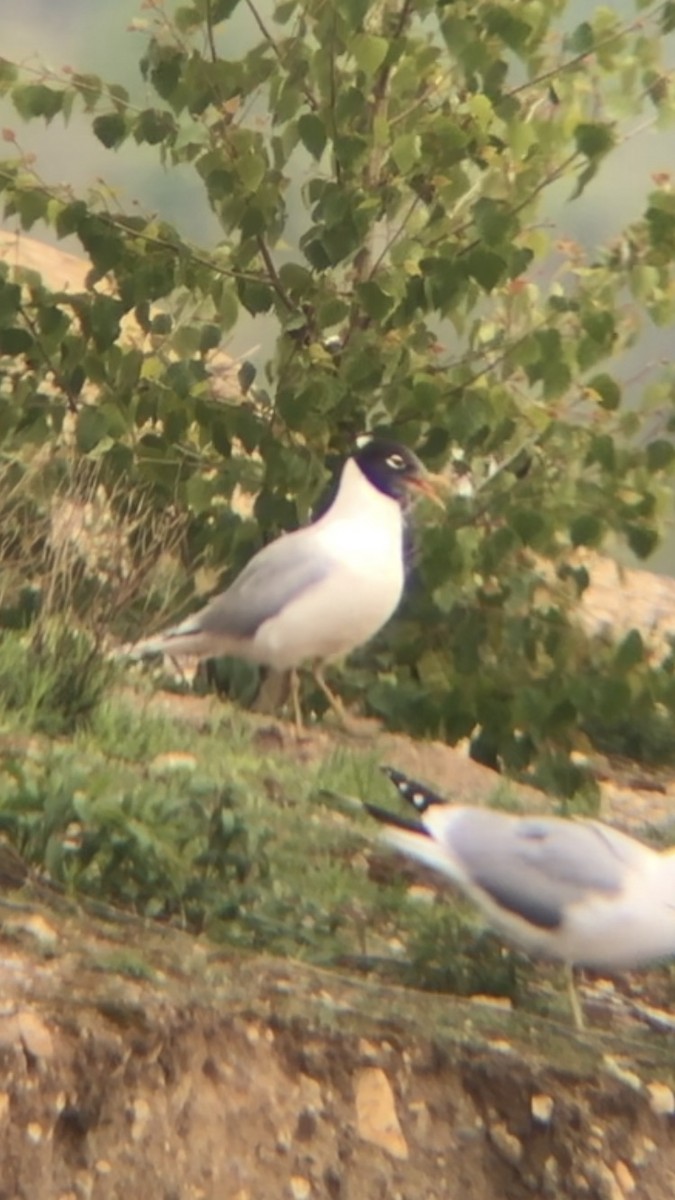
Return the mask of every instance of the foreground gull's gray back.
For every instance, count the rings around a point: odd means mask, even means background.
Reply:
[[[539,818],[516,819],[502,812],[471,808],[459,809],[450,829],[441,834],[439,844],[448,848],[460,859],[472,883],[490,895],[499,906],[520,916],[534,926],[552,929],[561,924],[567,907],[578,902],[591,890],[610,896],[620,893],[626,865],[613,842],[599,826]]]
[[[345,463],[330,506],[315,523],[282,537],[257,553],[230,587],[180,624],[132,647],[134,656],[153,653],[204,658],[233,655],[281,670],[291,669],[291,695],[297,727],[302,724],[296,668],[312,662],[316,682],[342,720],[345,712],[323,677],[322,663],[347,653],[372,638],[393,614],[400,600],[404,584],[403,540],[404,514],[414,493],[423,492],[440,502],[432,478],[412,452],[397,443],[374,438]]]
[[[531,953],[560,959],[571,969],[574,965],[598,968],[633,968],[675,954],[675,851],[657,851],[613,827],[594,820],[551,817],[524,817],[483,808],[445,804],[436,794],[397,771],[384,768],[404,798],[417,810],[418,820],[406,819],[367,803],[365,808],[384,825],[384,837],[390,845],[435,869],[462,889],[483,911],[492,924],[517,945]],[[582,1026],[582,1014],[570,974],[570,999],[578,1026]]]

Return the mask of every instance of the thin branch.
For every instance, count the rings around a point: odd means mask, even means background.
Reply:
[[[211,56],[212,62],[217,62],[218,58],[215,44],[213,23],[211,5],[211,0],[206,0],[204,11],[208,45]]]
[[[376,120],[386,117],[388,101],[388,87],[391,71],[391,65],[386,58],[374,83],[370,109],[370,132],[374,131]],[[366,242],[354,259],[353,270],[354,283],[358,284],[372,277],[374,269],[373,265],[374,241],[376,230],[373,226]],[[373,192],[379,187],[385,148],[374,144],[371,149],[363,175],[364,188],[368,192]],[[403,0],[395,25],[391,41],[400,37],[410,18],[414,5],[414,0]],[[369,319],[357,314],[355,309],[346,336],[347,342],[356,326],[366,327],[370,323]]]
[[[372,265],[368,278],[372,279],[390,251],[404,231],[407,225],[421,201],[420,195],[415,195],[405,215],[396,229],[386,242],[382,250]]]
[[[650,12],[642,12],[638,18],[621,26],[596,41],[591,49],[581,52],[573,57],[504,93],[501,99],[508,99],[540,85],[580,65],[585,61],[595,55],[597,51],[619,40],[627,34],[644,26],[645,22],[653,17],[665,8],[664,3],[660,0]]]
[[[59,84],[65,89],[79,92],[105,96],[115,107],[139,114],[145,110],[140,107],[111,93],[109,85],[102,80],[100,89],[83,81],[73,82],[73,77],[78,73],[72,72],[70,76],[61,74],[54,70],[45,66],[38,68],[10,59],[5,60],[19,71],[32,75],[43,81],[47,80]]]
[[[148,245],[153,245],[169,250],[178,257],[185,256],[193,264],[207,268],[215,274],[229,279],[260,283],[264,276],[258,273],[222,267],[212,260],[197,253],[184,242],[177,244],[168,239],[136,229],[131,229],[120,219],[107,212],[96,212],[95,218],[131,240],[138,240]],[[37,179],[32,186],[35,191],[48,197],[63,200],[63,193],[49,187]],[[11,187],[15,185],[15,179],[12,173],[0,168],[0,180]],[[16,188],[19,192],[28,190]],[[68,201],[72,201],[72,193]],[[291,303],[286,299],[284,303]]]
[[[53,376],[57,386],[65,396],[70,413],[78,413],[78,407],[73,393],[66,383],[60,370],[56,367],[41,341],[38,328],[24,305],[19,305],[18,309],[24,322],[32,334],[35,345],[43,361]]]
[[[269,280],[282,302],[289,311],[295,311],[295,306],[286,292],[280,279],[268,247],[263,237],[259,234],[256,239],[258,249],[266,268]]]
[[[276,41],[260,15],[252,0],[246,0],[246,4],[258,27],[263,36],[274,52],[281,66],[285,67],[284,59],[282,54]],[[301,90],[311,109],[315,112],[319,109],[319,104],[314,95],[306,85],[301,85]]]

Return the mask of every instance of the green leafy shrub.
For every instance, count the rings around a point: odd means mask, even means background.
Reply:
[[[154,147],[165,167],[192,171],[223,231],[215,248],[190,245],[162,216],[120,211],[99,190],[83,197],[43,179],[6,130],[9,157],[0,167],[4,212],[26,230],[45,224],[59,237],[76,236],[92,265],[86,290],[69,294],[50,291],[35,275],[0,264],[0,433],[13,469],[48,445],[57,461],[72,455],[96,464],[106,491],[141,486],[150,510],[189,513],[181,561],[235,571],[262,541],[305,519],[330,466],[363,430],[387,430],[416,445],[434,468],[460,449],[481,484],[472,500],[455,499],[445,523],[430,525],[420,541],[419,578],[402,619],[362,653],[346,690],[366,678],[365,704],[391,724],[455,739],[480,726],[478,753],[520,771],[539,761],[562,762],[558,791],[576,786],[563,760],[582,728],[611,705],[605,652],[582,640],[566,615],[584,579],[574,552],[616,538],[646,559],[658,542],[671,493],[674,456],[668,411],[673,393],[670,375],[649,381],[636,407],[610,367],[646,320],[668,326],[674,318],[675,201],[668,176],[656,176],[642,217],[592,253],[558,237],[546,217],[546,195],[564,182],[574,198],[594,185],[635,113],[666,124],[674,107],[663,47],[674,26],[671,3],[642,5],[635,21],[599,6],[572,28],[564,0],[545,5],[459,0],[452,4],[281,3],[264,19],[251,4],[258,36],[248,51],[229,57],[227,24],[237,3],[164,4],[155,0],[148,10],[142,104],[124,88],[82,71],[62,77],[0,60],[0,87],[22,120],[52,121],[83,110],[99,143],[120,155],[132,143]],[[249,363],[224,381],[220,344],[241,313],[272,315],[278,332],[274,352],[255,374]],[[640,691],[638,662],[623,675],[615,727],[630,722]],[[542,558],[558,564],[558,587],[542,577]],[[673,698],[657,698],[670,719]],[[179,599],[190,603],[191,577]]]

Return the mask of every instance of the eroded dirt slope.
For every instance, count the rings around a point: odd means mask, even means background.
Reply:
[[[576,1034],[568,1027],[470,1003],[408,993],[287,962],[225,957],[181,934],[140,925],[103,923],[62,908],[57,913],[7,900],[3,903],[2,1007],[0,1013],[0,1196],[13,1200],[311,1200],[488,1200],[537,1196],[667,1200],[675,1193],[675,1051],[671,1037],[660,1034]]]

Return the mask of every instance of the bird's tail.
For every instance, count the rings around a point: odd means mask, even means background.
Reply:
[[[389,766],[382,766],[382,771],[390,779],[401,795],[418,813],[423,814],[431,807],[435,805],[447,806],[448,802],[437,793],[398,770]]]
[[[372,817],[388,829],[393,829],[402,830],[409,833],[418,834],[427,836],[426,830],[421,822],[402,817],[378,806],[364,801],[363,806],[364,810]]]

